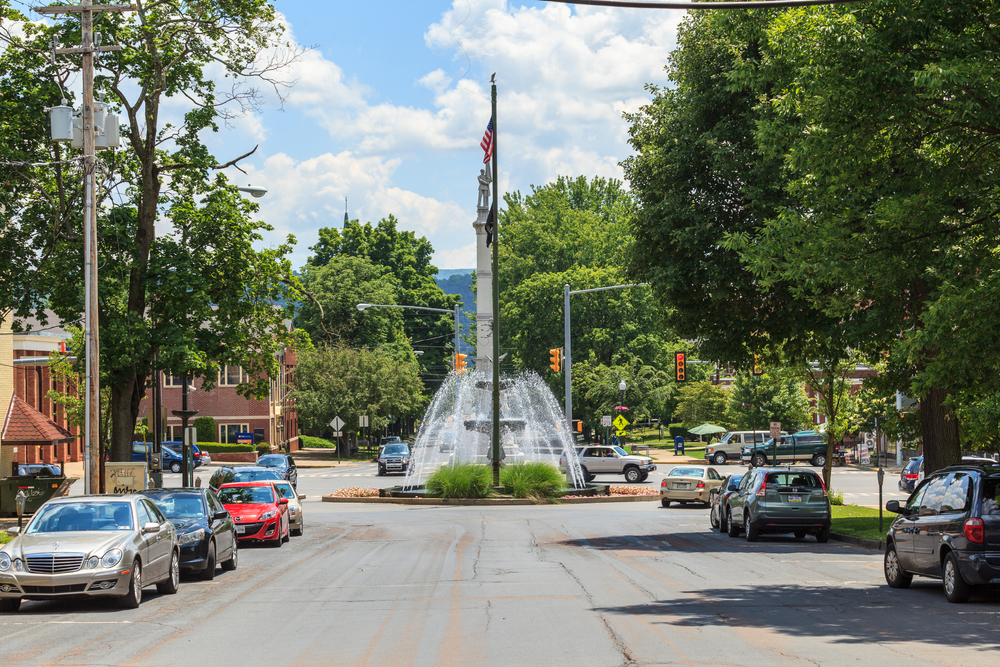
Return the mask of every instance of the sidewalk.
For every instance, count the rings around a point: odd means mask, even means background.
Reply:
[[[345,460],[339,463],[336,459],[336,450],[329,448],[304,448],[292,453],[292,457],[299,468],[326,468],[349,467],[359,465],[363,461],[353,460]],[[332,456],[333,460],[329,460]]]

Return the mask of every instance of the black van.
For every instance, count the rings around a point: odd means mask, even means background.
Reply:
[[[897,501],[888,501],[886,510],[899,514],[887,532],[884,568],[886,581],[892,588],[907,588],[915,575],[942,579],[946,596],[950,602],[966,602],[974,586],[1000,583],[1000,465],[961,464],[939,470],[920,483],[903,506]]]

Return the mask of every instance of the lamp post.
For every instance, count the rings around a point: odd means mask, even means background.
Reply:
[[[249,185],[245,187],[238,187],[238,190],[249,194],[255,198],[260,198],[264,196],[267,192],[265,188],[258,186]]]
[[[189,377],[189,373],[185,372],[183,377],[182,396],[182,405],[181,410],[173,410],[172,414],[182,419],[182,442],[181,451],[182,457],[181,468],[182,480],[181,487],[193,486],[193,442],[188,443],[188,423],[190,419],[198,413],[198,410],[189,410],[188,405]],[[189,468],[189,458],[192,465]]]
[[[393,305],[377,304],[359,303],[356,307],[360,312],[364,312],[367,308],[390,308],[411,309],[442,313],[451,313],[454,318],[454,340],[455,354],[459,354],[460,332],[460,309],[457,303],[452,310],[427,307],[423,307],[406,305]]]
[[[621,380],[618,387],[621,394],[621,398],[619,406],[620,407],[619,414],[621,414],[624,410],[624,401],[627,385],[625,381]],[[619,443],[619,447],[624,445],[624,439]]]

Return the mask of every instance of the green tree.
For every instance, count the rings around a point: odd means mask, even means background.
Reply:
[[[778,374],[765,373],[759,376],[745,373],[738,373],[730,389],[727,407],[728,420],[738,429],[767,431],[771,421],[781,421],[783,430],[810,428],[811,422],[808,399],[800,382],[793,378],[786,378]]]
[[[192,424],[197,432],[197,441],[210,443],[218,441],[218,431],[216,425],[215,419],[211,417],[204,416],[195,418]]]
[[[710,423],[724,427],[728,427],[727,414],[728,393],[726,389],[709,381],[689,382],[680,387],[677,405],[674,415],[674,420],[680,422],[685,428],[690,429],[705,423]]]

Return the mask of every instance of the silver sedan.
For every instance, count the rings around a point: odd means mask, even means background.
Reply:
[[[66,497],[50,500],[37,511],[22,533],[15,528],[7,531],[15,538],[0,549],[0,612],[17,612],[22,599],[37,600],[81,596],[116,597],[120,608],[135,608],[140,605],[143,587],[155,584],[161,593],[176,594],[179,583],[179,551],[175,528],[149,499],[139,495]]]
[[[304,522],[303,507],[300,501],[305,498],[304,494],[297,494],[295,490],[290,483],[285,481],[273,483],[281,498],[288,498],[289,518],[289,526],[290,534],[294,536],[301,536],[304,531]]]

